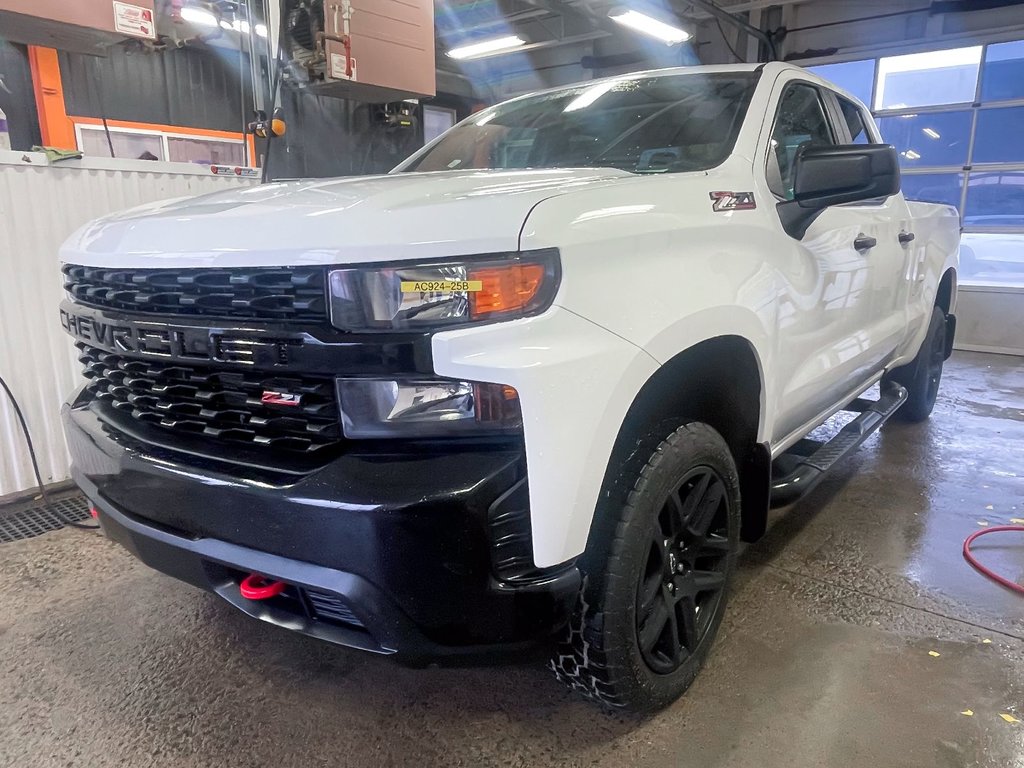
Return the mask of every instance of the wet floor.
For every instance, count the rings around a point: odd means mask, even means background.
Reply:
[[[538,664],[496,668],[408,670],[376,657],[325,645],[255,622],[214,598],[142,567],[116,546],[92,534],[66,530],[0,548],[0,766],[576,766],[689,766],[742,768],[1024,766],[1024,721],[1024,706],[1024,599],[989,583],[967,566],[959,555],[963,538],[980,527],[1024,518],[1024,358],[957,353],[948,365],[940,404],[929,423],[888,426],[809,497],[775,517],[768,537],[745,551],[736,591],[710,663],[684,698],[662,713],[644,718],[607,714],[563,691]],[[1024,536],[996,534],[978,541],[976,549],[985,562],[1024,583]]]

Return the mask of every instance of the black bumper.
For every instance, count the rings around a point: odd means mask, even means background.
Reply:
[[[344,455],[307,474],[270,481],[232,472],[231,465],[148,447],[106,426],[90,405],[80,403],[63,411],[76,482],[99,510],[104,531],[150,567],[220,595],[250,615],[331,642],[383,653],[396,653],[410,663],[526,647],[548,638],[566,623],[579,586],[579,572],[572,565],[542,573],[522,567],[523,556],[501,557],[503,541],[522,542],[527,495],[520,450],[488,448],[387,455]],[[266,601],[249,601],[240,595],[239,581],[251,572],[288,582],[285,594]]]

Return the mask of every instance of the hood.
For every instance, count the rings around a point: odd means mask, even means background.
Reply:
[[[532,208],[545,199],[577,189],[608,183],[633,174],[615,169],[568,169],[560,170],[487,171],[391,174],[384,176],[276,183],[151,204],[99,219],[76,232],[61,249],[62,262],[111,267],[149,267],[270,266],[359,263],[436,258],[518,250],[521,229]]]

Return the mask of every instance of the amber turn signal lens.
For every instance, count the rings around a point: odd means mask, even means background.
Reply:
[[[522,424],[522,416],[517,389],[511,386],[500,384],[486,384],[476,383],[474,387],[474,398],[476,421],[482,424],[488,424],[505,428],[519,428]]]
[[[469,293],[471,317],[475,319],[501,313],[513,312],[528,307],[535,298],[544,280],[546,272],[544,265],[514,263],[504,266],[469,270],[468,280],[482,282],[482,289]]]

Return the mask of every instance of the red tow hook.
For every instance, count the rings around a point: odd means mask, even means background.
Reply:
[[[241,595],[245,598],[252,600],[266,600],[281,594],[286,589],[287,585],[284,581],[272,581],[261,575],[253,572],[241,581],[240,588]]]
[[[89,510],[90,514],[93,519],[98,519],[99,515],[99,513],[98,509],[94,506],[90,506]]]

